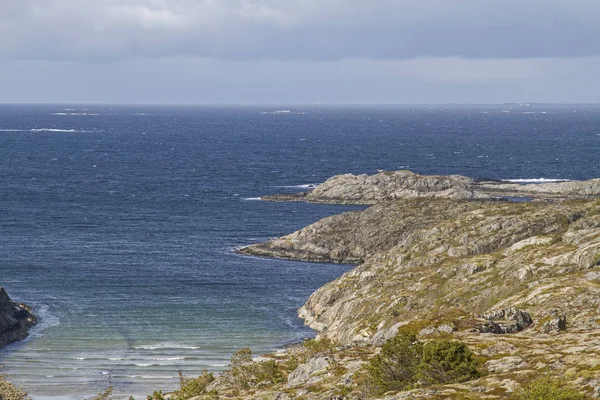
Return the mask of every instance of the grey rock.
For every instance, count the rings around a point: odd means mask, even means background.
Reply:
[[[388,340],[394,337],[398,334],[400,327],[401,327],[407,324],[407,322],[400,322],[385,330],[380,330],[373,336],[372,343],[375,346],[381,346]]]
[[[288,387],[291,387],[306,384],[312,380],[311,383],[315,383],[321,379],[314,380],[315,374],[325,372],[330,364],[330,359],[327,357],[316,357],[310,359],[307,363],[299,365],[288,377]]]
[[[485,366],[489,372],[502,373],[512,371],[512,370],[526,368],[527,364],[521,357],[515,356],[506,357],[494,360],[490,360],[485,363]]]
[[[506,334],[519,332],[529,327],[534,322],[528,313],[516,308],[511,308],[505,309],[496,310],[481,316],[486,321],[476,328],[482,333]]]
[[[552,320],[546,322],[542,327],[542,331],[546,333],[555,332],[557,332],[565,330],[567,326],[567,321],[566,316],[560,316],[560,317],[552,319]]]

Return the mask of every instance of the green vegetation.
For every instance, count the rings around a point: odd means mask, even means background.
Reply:
[[[0,400],[26,400],[30,399],[30,398],[24,389],[15,386],[5,379],[4,375],[0,375]]]
[[[244,348],[233,354],[231,361],[231,367],[229,373],[230,383],[233,388],[238,389],[245,389],[249,388],[270,386],[285,381],[285,376],[275,360],[268,360],[256,362],[252,362],[252,351],[248,348]]]
[[[584,400],[589,399],[589,397],[579,392],[568,384],[567,383],[557,379],[549,377],[542,377],[527,384],[516,390],[511,397],[511,400]]]
[[[480,362],[464,343],[445,339],[438,340],[424,344],[418,341],[414,332],[401,331],[397,336],[384,344],[380,353],[372,358],[365,368],[366,375],[361,379],[362,383],[368,394],[375,395],[382,394],[386,392],[408,390],[418,387],[444,383],[454,383],[467,381],[479,377]]]
[[[441,383],[451,383],[468,381],[477,378],[480,374],[479,369],[480,363],[466,345],[462,342],[446,340],[440,340],[428,343],[423,346],[423,353],[419,367],[419,374],[424,383],[434,384]]]
[[[218,399],[218,394],[214,391],[207,391],[206,389],[209,384],[215,380],[214,375],[205,370],[201,375],[195,378],[185,378],[181,372],[179,373],[180,381],[180,389],[170,394],[170,400],[186,400],[195,397],[200,397],[204,400],[209,400]],[[165,397],[161,391],[155,391],[152,395],[148,396],[146,400],[164,400]]]

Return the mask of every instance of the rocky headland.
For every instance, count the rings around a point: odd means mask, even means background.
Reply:
[[[523,184],[487,179],[474,179],[459,175],[445,176],[432,176],[420,175],[406,170],[382,172],[374,175],[358,175],[346,174],[334,176],[310,191],[293,194],[277,194],[260,197],[266,201],[302,201],[314,203],[347,204],[375,204],[383,201],[412,198],[440,198],[460,200],[499,199],[509,197],[554,200],[560,200],[578,198],[595,198],[600,196],[600,179],[585,181],[570,181]]]
[[[415,331],[424,342],[443,337],[461,341],[483,359],[483,374],[471,381],[378,395],[383,399],[507,399],[521,385],[540,376],[552,376],[570,382],[585,396],[600,397],[600,199],[600,180],[524,185],[490,181],[478,181],[459,176],[421,176],[404,170],[368,176],[343,175],[332,178],[308,193],[295,196],[266,196],[266,200],[354,204],[373,204],[368,209],[328,217],[294,233],[240,249],[243,254],[299,260],[358,264],[355,268],[317,290],[299,310],[299,314],[309,326],[318,331],[318,339],[333,347],[307,356],[278,383],[258,383],[236,393],[240,398],[305,399],[372,399],[361,389],[360,370],[383,345],[404,329]],[[292,349],[266,357],[282,365],[297,356]],[[210,385],[225,394],[232,387],[223,376]],[[528,197],[535,201],[511,202],[501,197]]]
[[[0,286],[0,347],[16,341],[22,340],[27,337],[29,329],[37,323],[37,319],[33,314],[30,307],[23,304],[18,304],[12,301],[4,289]]]

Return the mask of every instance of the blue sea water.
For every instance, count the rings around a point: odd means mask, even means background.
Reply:
[[[4,105],[0,107],[0,282],[13,298],[32,304],[41,321],[27,341],[0,349],[0,372],[27,388],[36,399],[55,396],[79,398],[96,393],[112,384],[117,394],[143,396],[156,389],[170,390],[178,386],[178,370],[192,376],[204,369],[217,370],[225,366],[233,351],[249,345],[258,355],[312,334],[296,316],[296,310],[315,289],[345,272],[350,266],[302,263],[237,256],[233,248],[291,232],[321,218],[357,207],[256,202],[258,195],[298,190],[339,173],[373,173],[377,170],[409,169],[423,174],[454,174],[499,179],[587,179],[600,176],[600,106],[519,106],[341,107],[310,106],[294,108],[303,115],[261,114],[279,107],[150,107],[114,106]]]

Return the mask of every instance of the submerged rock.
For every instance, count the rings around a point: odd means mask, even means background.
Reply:
[[[31,311],[31,308],[23,304],[17,304],[12,301],[4,289],[0,286],[0,347],[10,343],[24,339],[28,334],[28,330],[37,323],[37,320]]]

